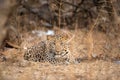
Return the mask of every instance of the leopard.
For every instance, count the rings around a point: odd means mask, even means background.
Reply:
[[[65,56],[69,54],[69,48],[67,42],[67,37],[62,35],[55,35],[53,36],[47,36],[47,40],[41,41],[38,43],[30,47],[25,51],[24,55],[24,59],[29,61],[40,62],[48,62],[52,64],[64,64],[69,63],[69,58]]]

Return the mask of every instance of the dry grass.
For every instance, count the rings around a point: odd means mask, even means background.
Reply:
[[[27,48],[32,46],[40,42],[40,41],[47,40],[47,37],[44,33],[42,36],[38,36],[38,33],[34,34],[33,35],[32,30],[36,30],[45,32],[50,29],[42,27],[39,25],[39,21],[35,20],[34,24],[29,25],[25,24],[29,21],[28,17],[31,15],[26,15],[21,17],[16,16],[16,19],[18,23],[17,29],[16,29],[21,36],[21,44],[19,45],[12,43],[13,44],[9,43],[13,48],[5,48],[3,52],[1,53],[5,55],[7,60],[4,62],[0,62],[0,80],[67,80],[65,79],[72,80],[119,80],[120,78],[120,64],[118,63],[114,63],[114,61],[118,60],[119,62],[120,58],[120,36],[119,27],[118,25],[115,29],[114,26],[110,26],[110,31],[106,33],[98,30],[96,30],[96,26],[99,22],[101,17],[102,17],[102,14],[99,14],[99,15],[90,26],[88,30],[87,28],[82,29],[78,28],[80,26],[76,23],[80,22],[76,20],[75,29],[76,30],[71,30],[67,28],[68,26],[62,29],[60,27],[61,22],[60,13],[61,7],[60,5],[59,14],[59,18],[58,23],[59,21],[59,27],[55,27],[52,29],[55,33],[56,34],[61,34],[65,36],[67,46],[69,51],[68,55],[65,56],[70,59],[70,63],[69,63],[65,65],[55,65],[45,62],[46,63],[36,62],[30,62],[23,59],[24,52]],[[113,13],[115,14],[115,23],[116,25],[120,23],[119,17],[118,17],[117,13]],[[24,29],[21,29],[20,21],[21,22],[25,22]],[[20,48],[18,48],[14,47],[16,46]],[[115,10],[114,8],[114,12],[116,12]],[[112,2],[112,0],[111,0],[111,4]]]

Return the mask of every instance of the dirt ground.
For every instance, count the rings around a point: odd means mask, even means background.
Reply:
[[[52,65],[48,63],[33,63],[24,61],[11,64],[5,63],[0,63],[1,67],[0,65],[0,80],[68,80],[66,79],[71,80],[119,80],[120,78],[120,64],[118,64],[101,60],[97,60],[95,61],[91,61],[87,62],[89,61],[82,62],[78,64],[62,65],[58,66]]]

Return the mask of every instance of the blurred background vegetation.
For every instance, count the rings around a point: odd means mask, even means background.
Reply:
[[[48,29],[53,29],[56,27],[60,28],[61,29],[66,29],[73,30],[84,29],[88,32],[92,32],[94,31],[101,32],[108,36],[111,39],[118,39],[120,35],[119,34],[120,26],[119,28],[120,20],[120,8],[119,10],[120,5],[120,1],[118,0],[0,0],[0,11],[1,9],[0,16],[0,45],[2,49],[5,46],[13,45],[10,43],[13,43],[17,45],[20,45],[21,43],[21,33],[26,32],[32,31],[33,30],[45,28]],[[15,46],[13,47],[17,47],[19,46]]]

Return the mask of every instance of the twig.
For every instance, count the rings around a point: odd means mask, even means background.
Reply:
[[[20,49],[21,47],[12,43],[7,41],[6,43],[10,46],[17,49]]]

